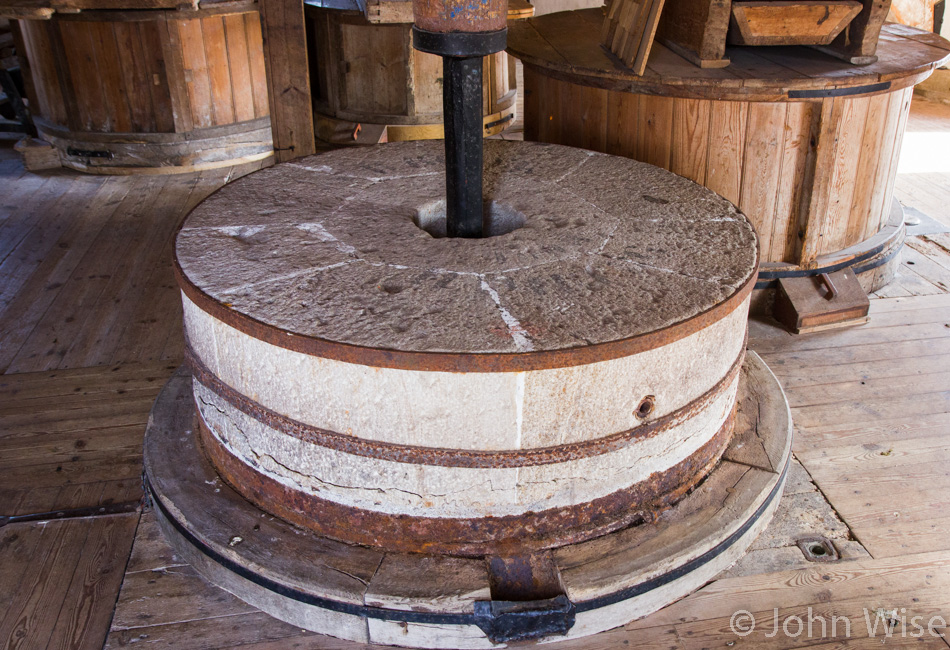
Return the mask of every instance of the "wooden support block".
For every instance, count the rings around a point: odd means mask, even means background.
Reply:
[[[508,11],[507,16],[508,20],[516,20],[528,18],[534,16],[535,8],[528,0],[509,0],[508,5]]]
[[[44,4],[36,3],[8,2],[0,5],[0,18],[11,20],[49,20],[55,11],[53,8]]]
[[[369,22],[376,24],[404,24],[413,22],[412,3],[405,0],[369,0],[365,5],[364,15]]]
[[[834,273],[794,278],[783,278],[779,280],[779,288],[774,308],[774,317],[794,333],[803,333],[866,323],[869,306],[869,301],[854,272],[849,268]]]
[[[638,75],[643,75],[654,39],[659,19],[665,0],[613,0],[609,7],[602,31],[602,40],[605,46]]]
[[[62,166],[58,150],[54,148],[47,142],[34,138],[25,138],[14,144],[14,149],[21,155],[25,169],[31,171],[58,168]]]
[[[891,5],[891,0],[862,0],[863,7],[861,11],[851,22],[848,26],[831,44],[817,47],[822,51],[849,62],[855,65],[871,65],[877,61],[876,51],[880,33]]]
[[[729,65],[729,60],[725,55],[726,38],[731,12],[731,0],[668,0],[658,25],[656,37],[662,43],[687,60],[702,68],[719,68]]]
[[[315,143],[304,13],[302,0],[262,0],[260,6],[274,149],[277,161],[282,162],[315,153]]]
[[[340,120],[329,118],[316,113],[314,117],[315,134],[322,141],[335,145],[343,145],[362,144],[367,145],[385,143],[389,141],[388,134],[388,125],[382,124],[367,124],[345,120]]]
[[[829,45],[863,9],[862,3],[857,0],[742,0],[733,2],[731,22],[728,38],[729,43],[739,45]]]

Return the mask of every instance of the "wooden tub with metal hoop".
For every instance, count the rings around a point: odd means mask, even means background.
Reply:
[[[137,7],[132,3],[112,3],[108,11],[94,8],[102,3],[81,3],[76,6],[22,10],[7,6],[0,13],[16,13],[26,66],[31,80],[29,93],[39,136],[58,149],[63,165],[77,170],[103,174],[188,172],[260,160],[273,156],[260,19],[255,2],[229,3],[204,2],[188,8]]]
[[[393,5],[404,4],[409,11],[406,15],[389,15],[371,20],[360,10],[343,10],[307,4],[306,10],[315,128],[318,139],[335,144],[373,143],[442,138],[442,62],[440,57],[415,50],[411,43],[412,14],[410,3],[387,3]],[[513,60],[503,51],[483,57],[483,120],[485,136],[498,134],[512,124],[516,116],[517,87]],[[526,2],[509,4],[509,19],[533,15],[533,7]]]
[[[905,232],[900,208],[892,198],[898,158],[914,86],[950,57],[950,43],[938,36],[898,24],[883,27],[875,64],[856,67],[807,47],[729,48],[730,66],[704,70],[655,42],[644,74],[639,77],[599,45],[603,15],[599,8],[539,16],[509,26],[508,51],[524,63],[525,139],[575,146],[630,157],[668,169],[710,188],[734,204],[753,222],[759,235],[762,263],[758,288],[767,288],[779,278],[826,272],[853,265],[866,291],[876,290],[893,277]]]

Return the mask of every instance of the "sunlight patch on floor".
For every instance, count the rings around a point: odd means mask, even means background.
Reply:
[[[905,135],[902,147],[897,174],[926,173],[950,173],[950,132],[912,132],[908,131]]]

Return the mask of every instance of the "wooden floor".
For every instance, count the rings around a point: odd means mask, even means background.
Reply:
[[[0,514],[12,519],[0,528],[0,648],[145,648],[270,650],[280,648],[356,648],[361,646],[302,631],[266,616],[202,580],[168,549],[149,511],[140,507],[141,442],[149,406],[181,357],[180,308],[169,265],[173,230],[188,208],[243,169],[170,177],[95,177],[66,172],[26,174],[8,143],[0,140],[0,467]],[[743,562],[695,594],[647,618],[592,638],[560,644],[555,648],[876,648],[883,645],[948,650],[950,643],[937,636],[916,634],[912,616],[950,618],[950,369],[950,235],[937,233],[910,240],[898,279],[873,299],[871,323],[855,329],[794,337],[766,323],[752,322],[749,340],[785,385],[796,425],[795,468],[778,517]],[[950,174],[940,171],[901,174],[896,193],[902,201],[950,227]],[[845,560],[824,564],[808,563],[793,542],[804,533],[826,535],[842,550]],[[950,133],[950,107],[915,101],[908,129]],[[743,637],[730,630],[730,618],[745,609],[754,617],[758,629]],[[792,634],[773,633],[775,616]],[[807,628],[796,635],[797,616]]]

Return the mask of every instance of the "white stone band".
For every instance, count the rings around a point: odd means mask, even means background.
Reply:
[[[239,393],[272,410],[304,424],[373,441],[425,447],[497,451],[541,448],[592,440],[629,429],[682,408],[704,394],[724,378],[742,351],[748,308],[748,298],[727,315],[706,328],[661,347],[626,357],[572,367],[520,372],[450,373],[373,367],[307,355],[261,341],[231,327],[200,309],[183,294],[185,334],[198,359],[218,378]],[[634,415],[641,400],[654,395],[655,408],[646,421]]]
[[[384,513],[430,517],[463,518],[512,515],[582,504],[633,486],[677,465],[702,447],[723,427],[735,404],[739,373],[705,408],[653,436],[633,440],[621,449],[580,459],[527,467],[473,468],[412,464],[359,456],[315,445],[277,430],[240,411],[198,381],[193,384],[198,413],[210,431],[234,457],[287,487],[346,506]]]

